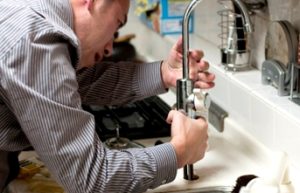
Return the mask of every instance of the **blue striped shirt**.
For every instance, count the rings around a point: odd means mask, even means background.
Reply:
[[[8,155],[12,152],[21,151],[31,145],[48,168],[55,179],[70,193],[97,192],[143,192],[150,188],[154,188],[164,183],[174,180],[177,170],[176,155],[173,147],[170,143],[148,148],[118,151],[105,148],[95,132],[95,121],[93,116],[81,108],[82,104],[104,105],[119,104],[141,99],[148,96],[158,94],[165,91],[161,81],[160,68],[160,62],[146,64],[118,63],[102,63],[91,68],[76,70],[80,51],[79,42],[73,30],[73,15],[69,0],[0,0],[0,192],[3,187],[9,172]]]

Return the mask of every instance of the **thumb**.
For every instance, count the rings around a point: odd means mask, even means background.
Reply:
[[[175,111],[173,110],[171,110],[168,115],[167,119],[166,120],[167,123],[171,124],[174,117]]]
[[[176,52],[182,53],[182,42],[183,44],[182,39],[182,35],[177,41],[175,45],[173,46],[173,50],[178,51]]]

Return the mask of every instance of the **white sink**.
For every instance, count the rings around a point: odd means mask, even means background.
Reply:
[[[146,191],[147,193],[154,192],[167,192],[180,193],[186,192],[195,193],[199,192],[208,193],[220,193],[228,191],[228,187],[232,188],[235,184],[237,178],[243,175],[253,174],[259,176],[265,176],[269,171],[269,165],[271,162],[271,152],[249,135],[229,117],[225,119],[225,127],[224,132],[220,133],[210,126],[209,133],[209,147],[204,159],[194,164],[194,173],[199,176],[199,179],[192,181],[183,180],[183,169],[179,169],[175,180],[171,183],[163,185],[153,190]],[[213,189],[213,187],[227,187],[227,190],[221,190]]]
[[[216,186],[212,187],[209,187],[196,189],[188,190],[172,191],[172,193],[231,193],[233,188],[234,187],[228,186]]]

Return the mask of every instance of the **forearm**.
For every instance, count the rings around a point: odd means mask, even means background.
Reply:
[[[177,168],[176,154],[171,144],[165,144],[151,148],[131,150],[119,151],[110,150],[104,147],[95,131],[95,126],[94,117],[81,109],[77,102],[66,105],[52,101],[45,96],[37,97],[37,93],[31,91],[26,93],[26,88],[18,87],[18,94],[25,93],[33,100],[26,102],[23,97],[10,99],[16,101],[11,108],[18,112],[16,116],[22,124],[22,130],[26,135],[28,139],[41,159],[45,164],[55,179],[64,187],[66,191],[71,193],[94,192],[142,192],[149,188],[153,188],[163,183],[172,181],[175,176]],[[32,121],[26,121],[29,114]],[[70,95],[68,93],[62,94],[61,92],[60,96]],[[15,89],[10,92],[16,92]],[[32,93],[36,97],[31,96]],[[122,186],[118,185],[122,183]]]
[[[84,104],[104,105],[117,104],[122,104],[142,99],[149,96],[160,94],[166,91],[166,90],[162,82],[160,67],[160,62],[157,62],[145,64],[135,64],[133,63],[124,62],[120,63],[101,63],[92,68],[82,69],[77,72],[77,79],[79,83],[79,91]]]
[[[52,82],[44,81],[46,75],[46,73],[30,77],[30,80],[24,80],[4,74],[5,77],[4,82],[10,89],[6,93],[8,97],[11,108],[20,124],[22,131],[41,159],[45,164],[55,179],[63,186],[66,191],[71,193],[94,192],[129,192],[142,192],[148,188],[152,188],[157,186],[164,182],[169,182],[174,179],[177,169],[176,155],[172,145],[166,144],[157,147],[134,150],[129,150],[122,152],[109,150],[104,147],[95,131],[95,121],[93,116],[89,113],[82,110],[81,107],[80,95],[76,92],[77,84],[71,73],[69,78],[57,76],[57,73],[53,72],[53,77],[47,77],[47,80],[56,80]],[[64,66],[57,64],[55,69],[60,73],[65,67],[66,73],[71,70],[71,66]],[[32,88],[30,82],[41,83],[39,86]]]
[[[176,175],[177,168],[177,164],[174,150],[172,145],[168,143],[162,145],[149,148],[133,149],[123,150],[122,152],[116,151],[107,151],[106,159],[107,163],[101,166],[99,171],[109,171],[104,173],[99,173],[96,184],[95,183],[94,190],[101,189],[103,190],[99,192],[145,192],[149,188],[154,188],[165,183],[173,181]],[[105,184],[99,184],[105,180]],[[122,183],[122,186],[119,184]]]

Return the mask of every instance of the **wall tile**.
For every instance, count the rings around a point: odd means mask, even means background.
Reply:
[[[274,112],[272,108],[263,101],[254,95],[252,98],[251,96],[251,118],[252,126],[250,132],[253,135],[260,141],[268,147],[272,147],[274,144]]]
[[[203,1],[196,7],[195,12],[195,19],[196,17],[194,24],[195,24],[195,28],[194,33],[202,37],[216,45],[220,45],[220,38],[219,40],[218,35],[220,32],[220,28],[218,24],[220,21],[220,16],[216,13],[221,9],[221,5],[217,2],[219,1]]]
[[[261,75],[260,71],[254,69],[249,71],[243,72],[238,72],[233,74],[233,78],[235,81],[239,81],[241,85],[242,84],[244,88],[247,88],[249,92],[253,92],[251,91],[258,89],[262,89],[263,85],[261,83]]]
[[[234,119],[235,120],[246,129],[249,129],[251,117],[250,111],[251,99],[251,95],[244,89],[242,89],[242,85],[240,83],[231,81],[227,84],[229,84],[229,106],[232,110],[232,112],[231,113]]]
[[[224,74],[224,71],[221,71],[213,66],[212,65],[211,70],[215,75],[216,77],[215,82],[215,86],[214,88],[209,90],[209,92],[215,102],[226,110],[229,108],[230,108],[229,99],[230,98],[229,91],[229,87],[228,83],[229,81],[229,77]]]
[[[294,164],[295,164],[299,165],[300,161],[299,145],[300,137],[300,124],[297,124],[292,120],[284,114],[280,112],[276,112],[275,115],[275,138],[274,149],[285,151],[286,151],[292,160]]]

